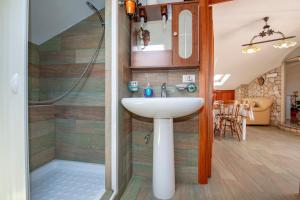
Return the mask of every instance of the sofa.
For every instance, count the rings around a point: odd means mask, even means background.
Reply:
[[[273,103],[273,101],[271,98],[265,97],[259,97],[255,98],[247,98],[243,99],[244,102],[248,102],[252,107],[254,118],[254,120],[250,120],[249,116],[248,118],[247,116],[247,125],[270,125],[271,112],[271,108]]]

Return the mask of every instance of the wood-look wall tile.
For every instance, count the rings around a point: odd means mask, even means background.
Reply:
[[[50,148],[38,153],[38,154],[30,156],[29,158],[30,164],[30,171],[32,171],[37,168],[55,159],[55,147],[51,147],[53,148]]]
[[[56,147],[56,158],[58,159],[69,160],[94,163],[104,164],[104,149],[87,149],[75,148],[72,144],[58,143]]]
[[[59,146],[64,144],[69,145],[69,148],[74,148],[74,149],[78,148],[83,150],[84,149],[88,151],[91,150],[95,150],[104,149],[104,135],[97,134],[81,133],[63,132],[59,132],[62,130],[58,130],[56,136],[56,141],[57,153],[59,150]]]
[[[55,119],[50,119],[52,120],[38,121],[29,123],[29,139],[31,140],[48,134],[56,132],[55,131]]]
[[[42,52],[49,52],[54,51],[58,52],[62,50],[61,47],[61,36],[59,35],[57,36],[56,36],[45,42],[39,46],[39,51]]]
[[[66,105],[68,106],[55,106],[55,107],[57,111],[56,117],[59,118],[67,119],[68,118],[74,118],[78,120],[91,120],[104,121],[105,117],[105,107],[101,106],[72,106]]]
[[[38,46],[30,42],[28,44],[28,60],[29,64],[31,64],[38,65],[40,61],[39,61],[40,59]]]
[[[39,78],[40,74],[39,65],[37,64],[33,64],[29,63],[28,66],[28,76],[34,78]]]
[[[62,93],[66,91],[71,88],[74,84],[74,82],[78,81],[78,78],[44,78],[39,80],[43,90],[47,90],[51,92],[60,92]],[[92,92],[96,94],[99,92],[103,93],[105,89],[105,80],[100,78],[96,78],[90,77],[85,82],[81,82],[73,91],[78,92]]]
[[[60,106],[64,105],[75,106],[100,106],[104,107],[105,105],[105,97],[103,93],[93,94],[95,93],[87,92],[88,93],[82,92],[72,92],[66,97],[62,100],[56,103],[56,105],[60,105]],[[61,94],[60,92],[58,93],[53,93],[52,96],[49,97],[52,98],[56,97]]]
[[[151,180],[152,178],[152,163],[142,163],[133,161],[133,175],[136,176],[140,176],[145,177]]]
[[[62,37],[62,49],[67,50],[74,49],[72,50],[81,49],[94,49],[98,48],[99,42],[101,37],[103,33],[103,30],[97,30],[96,29],[95,34],[81,35],[76,35],[78,34],[73,35],[69,35],[65,36]],[[104,48],[104,44],[106,43],[102,43],[101,47]]]
[[[57,118],[56,121],[56,130],[57,134],[61,133],[76,134],[96,134],[104,136],[104,126],[105,126],[103,121],[87,120],[76,120],[72,118],[70,119],[61,119]]]
[[[29,106],[29,120],[30,124],[32,122],[43,121],[53,119],[55,118],[56,111],[54,107],[55,106]]]
[[[89,63],[91,59],[91,58],[95,52],[95,49],[77,49],[76,52],[75,63]],[[95,62],[96,63],[105,63],[105,51],[104,49],[100,49],[99,54]]]
[[[40,77],[43,78],[78,78],[81,76],[87,65],[87,64],[57,64],[53,65],[40,65]],[[93,67],[92,71],[89,73],[89,77],[97,78],[101,78],[104,79],[105,77],[105,65],[103,64],[94,64]]]
[[[39,78],[31,77],[29,77],[29,83],[30,81],[29,86],[29,90],[39,90],[40,83],[39,82]]]
[[[42,136],[31,139],[29,143],[29,155],[32,156],[37,154],[50,148],[56,147],[55,146],[55,133],[54,131],[50,133]]]
[[[76,59],[76,51],[74,50],[63,50],[61,51],[48,51],[40,52],[40,64],[71,64],[75,63]]]

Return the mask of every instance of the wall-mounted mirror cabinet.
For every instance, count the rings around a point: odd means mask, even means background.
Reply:
[[[143,11],[146,15],[145,19],[141,17],[136,21],[132,22],[131,31],[131,41],[132,45],[131,62],[132,68],[154,68],[199,67],[199,60],[198,17],[198,3],[186,2],[181,3],[153,5],[142,7]]]

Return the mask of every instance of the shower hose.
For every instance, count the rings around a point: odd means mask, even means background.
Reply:
[[[101,26],[102,28],[103,26],[103,31],[98,43],[97,49],[95,51],[89,63],[87,64],[78,80],[65,92],[59,96],[53,99],[42,101],[29,101],[29,105],[51,105],[61,100],[71,93],[80,83],[83,79],[83,84],[87,80],[89,76],[89,72],[92,70],[93,66],[94,65],[99,54],[100,49],[104,39],[105,31],[105,25],[102,17],[99,11],[97,10],[95,10],[96,13],[99,19]]]

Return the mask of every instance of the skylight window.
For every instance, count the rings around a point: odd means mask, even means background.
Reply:
[[[214,86],[220,86],[224,85],[225,82],[230,78],[231,74],[216,74],[214,77]]]

